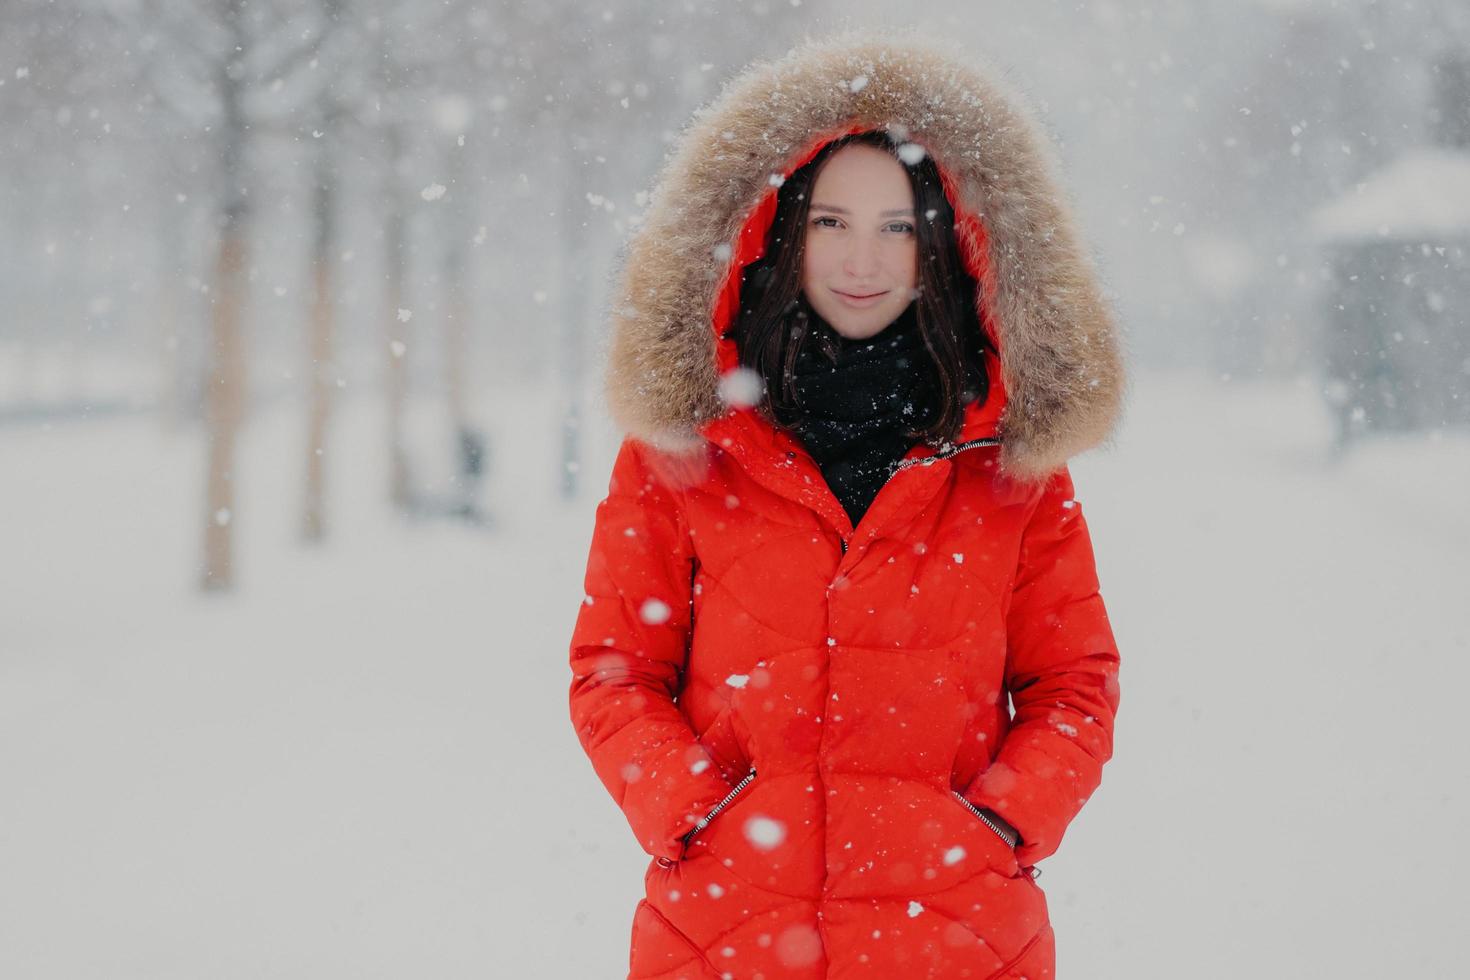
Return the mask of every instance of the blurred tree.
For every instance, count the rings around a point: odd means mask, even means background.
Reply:
[[[236,519],[237,439],[246,403],[246,361],[242,331],[243,308],[246,301],[251,178],[245,161],[258,132],[254,115],[262,90],[313,62],[323,36],[320,10],[277,9],[269,3],[250,4],[249,0],[207,0],[197,3],[170,3],[159,0],[117,0],[99,8],[149,53],[143,68],[159,102],[210,135],[215,243],[209,287],[210,323],[205,372],[205,419],[207,438],[205,518],[200,586],[208,591],[231,589],[235,582],[232,530]]]
[[[444,310],[440,318],[443,385],[455,445],[478,436],[468,405],[467,391],[472,310],[469,295],[469,254],[481,199],[468,176],[473,164],[467,159],[475,146],[471,134],[477,115],[472,95],[500,82],[495,61],[480,57],[509,43],[511,34],[489,30],[505,13],[505,4],[489,5],[461,0],[444,0],[425,21],[417,4],[401,3],[391,8],[388,22],[396,28],[379,34],[384,65],[380,78],[386,92],[390,85],[407,111],[401,118],[384,124],[390,128],[391,172],[403,174],[402,141],[409,126],[435,150],[446,183],[419,189],[419,197],[432,203],[433,235],[442,245],[440,260]],[[393,500],[401,507],[415,504],[404,461],[397,468],[392,482]],[[403,212],[390,205],[390,241],[403,241]],[[401,424],[389,428],[394,458],[402,461]],[[392,374],[395,394],[401,391],[404,376],[401,356]],[[389,277],[396,304],[404,274],[401,269]],[[456,480],[469,476],[457,465]],[[427,118],[417,106],[429,105]],[[406,194],[400,182],[397,194]]]
[[[752,58],[777,56],[800,40],[800,26],[819,18],[824,3],[797,6],[756,3],[734,9],[713,3],[671,5],[642,16],[622,7],[591,10],[570,0],[534,5],[508,5],[523,52],[519,64],[527,73],[516,121],[539,135],[527,146],[550,184],[544,191],[555,225],[557,360],[562,407],[557,437],[559,486],[564,499],[578,493],[588,356],[597,331],[594,317],[605,297],[606,276],[629,224],[617,210],[616,189],[633,187],[641,200],[671,144],[697,106],[715,94],[716,80],[743,67]],[[704,54],[699,60],[688,57],[693,50]]]
[[[330,422],[339,370],[334,353],[336,349],[338,248],[341,179],[339,163],[345,131],[363,110],[367,94],[361,32],[358,26],[356,6],[345,0],[311,0],[307,8],[316,15],[313,42],[296,60],[292,74],[280,77],[258,97],[254,115],[273,131],[290,131],[306,148],[310,190],[308,217],[310,309],[304,334],[306,429],[304,444],[304,476],[300,534],[305,543],[318,543],[327,536],[326,479]],[[286,10],[278,14],[284,22]]]

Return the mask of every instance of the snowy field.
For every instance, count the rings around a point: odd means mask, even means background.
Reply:
[[[553,424],[496,432],[490,493],[498,522],[491,530],[391,519],[384,507],[378,405],[348,402],[333,434],[331,544],[311,552],[294,543],[303,413],[287,406],[258,414],[244,433],[236,526],[240,591],[226,599],[193,591],[204,453],[198,430],[167,433],[149,416],[0,427],[0,602],[0,977],[174,980],[269,978],[622,978],[646,860],[580,749],[567,716],[567,650],[595,503],[605,491],[612,436],[598,427],[581,500],[558,499]],[[1469,976],[1462,939],[1470,812],[1466,693],[1470,689],[1469,436],[1375,439],[1335,462],[1325,452],[1330,425],[1311,381],[1254,383],[1160,374],[1139,376],[1116,444],[1072,463],[1124,662],[1115,759],[1058,853],[1040,866],[1057,934],[1060,979]],[[532,405],[495,414],[506,421],[551,418],[531,389],[499,395]]]

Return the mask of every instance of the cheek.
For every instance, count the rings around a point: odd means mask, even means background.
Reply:
[[[912,288],[917,284],[917,247],[912,243],[900,251],[897,261],[897,271],[894,277],[896,281],[900,282],[907,287]]]
[[[803,280],[808,283],[822,280],[829,273],[830,258],[820,244],[815,243],[809,240],[805,247],[803,255]]]

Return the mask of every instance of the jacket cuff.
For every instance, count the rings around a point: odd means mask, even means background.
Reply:
[[[685,834],[733,789],[710,759],[702,746],[671,743],[655,761],[645,761],[636,773],[625,769],[626,791],[622,799],[622,809],[641,846],[650,856],[678,861],[683,855]]]
[[[1055,744],[1056,740],[1026,732],[1015,731],[994,763],[978,776],[965,795],[975,806],[991,809],[1002,816],[1022,836],[1016,855],[1022,867],[1033,865],[1056,851],[1067,828],[1096,787],[1077,778],[1076,773],[1087,769],[1079,759],[1071,776],[1063,772],[1068,766],[1058,760],[1070,751],[1081,753],[1075,746]],[[1054,743],[1045,745],[1029,744],[1031,739]]]

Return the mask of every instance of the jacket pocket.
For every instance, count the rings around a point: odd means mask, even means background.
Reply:
[[[741,779],[730,792],[720,801],[697,823],[682,838],[685,851],[693,839],[702,831],[746,789],[756,776],[756,771],[753,766],[746,776]]]
[[[951,795],[976,817],[984,823],[1006,846],[1014,851],[1015,845],[1006,835],[994,821],[987,817],[985,813],[975,806],[959,792],[951,790]]]

